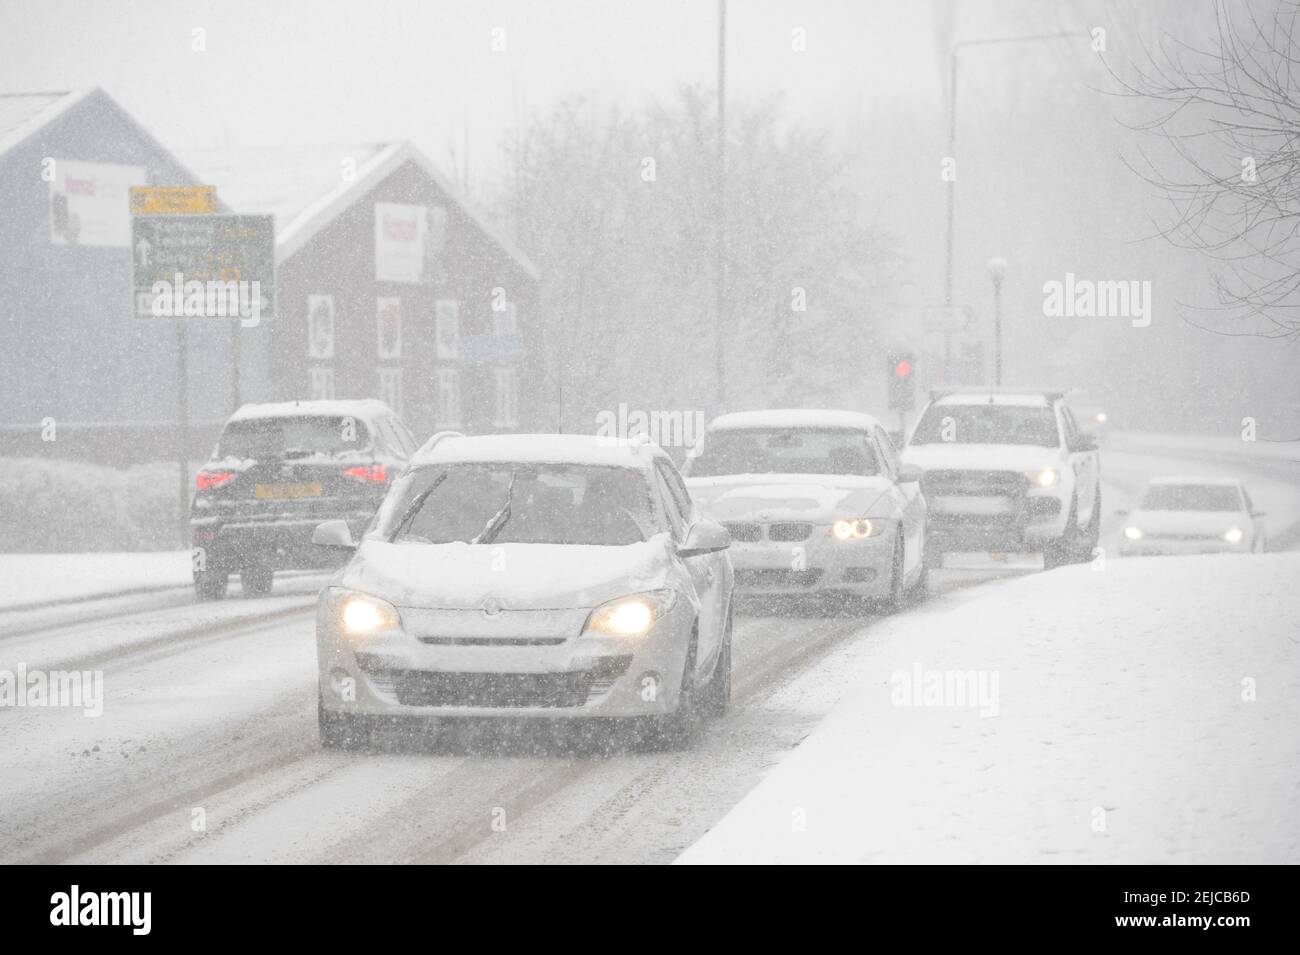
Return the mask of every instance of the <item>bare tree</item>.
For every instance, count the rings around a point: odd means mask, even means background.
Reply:
[[[1206,253],[1220,263],[1213,276],[1221,310],[1236,321],[1231,333],[1293,339],[1300,336],[1300,90],[1296,80],[1300,57],[1296,31],[1300,5],[1296,0],[1225,4],[1215,0],[1214,25],[1206,42],[1194,44],[1165,32],[1155,51],[1147,50],[1146,63],[1123,78],[1113,71],[1125,94],[1159,104],[1159,115],[1137,125],[1168,143],[1172,153],[1157,159],[1143,151],[1141,162],[1129,164],[1168,199],[1174,213],[1155,225],[1172,244]]]

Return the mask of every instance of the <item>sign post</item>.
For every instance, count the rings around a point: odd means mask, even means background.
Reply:
[[[189,498],[188,321],[198,318],[235,318],[248,328],[273,314],[275,293],[273,217],[217,214],[215,187],[194,187],[133,187],[131,191],[132,312],[138,319],[176,318],[177,374],[177,445],[179,518],[182,546],[189,546],[188,521]]]

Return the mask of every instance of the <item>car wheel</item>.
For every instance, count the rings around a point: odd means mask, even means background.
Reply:
[[[240,578],[241,592],[246,596],[264,596],[270,593],[273,583],[274,572],[271,568],[259,567],[248,567],[241,569]]]
[[[326,749],[355,750],[368,746],[371,741],[372,733],[369,721],[363,716],[353,714],[329,712],[324,708],[323,701],[318,696],[318,727],[321,746]]]
[[[1064,530],[1059,538],[1048,542],[1044,549],[1044,569],[1050,569],[1070,563],[1072,559],[1079,549],[1077,523],[1077,498],[1072,497],[1070,508]]]
[[[721,647],[714,671],[701,694],[701,712],[711,718],[719,718],[724,715],[729,705],[731,694],[731,655],[732,633],[732,614],[729,608]]]
[[[1095,491],[1093,511],[1081,542],[1077,560],[1082,563],[1090,561],[1093,557],[1095,548],[1099,545],[1102,507],[1102,499],[1099,484]]]
[[[677,709],[671,714],[649,717],[641,726],[640,743],[642,748],[650,750],[663,750],[680,749],[693,742],[700,724],[701,710],[699,695],[700,690],[695,684],[694,673],[697,645],[696,637],[693,633],[683,670],[682,683],[679,693]]]
[[[883,609],[885,613],[894,613],[902,609],[907,599],[907,594],[904,588],[904,546],[900,527],[899,533],[896,538],[891,566],[890,592],[883,602]]]
[[[214,569],[194,572],[193,579],[197,598],[201,601],[208,601],[222,599],[226,594],[228,586],[228,573]]]

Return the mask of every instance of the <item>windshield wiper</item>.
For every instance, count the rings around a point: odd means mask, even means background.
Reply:
[[[422,508],[427,499],[448,476],[448,472],[443,471],[432,483],[430,487],[416,497],[408,507],[396,524],[395,529],[388,539],[389,544],[395,542],[399,536],[407,530],[417,514]]]
[[[518,471],[512,471],[511,478],[507,491],[506,500],[502,507],[489,519],[484,528],[470,543],[475,544],[484,544],[492,542],[510,518],[513,493]]]

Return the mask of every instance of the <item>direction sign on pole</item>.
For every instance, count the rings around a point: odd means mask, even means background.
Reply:
[[[215,214],[193,215],[134,215],[132,225],[133,290],[136,316],[180,318],[239,318],[244,326],[251,327],[274,314],[275,284],[275,249],[273,216]]]
[[[133,215],[152,214],[212,214],[218,211],[215,186],[160,186],[144,187],[132,186],[130,190],[130,207]]]

